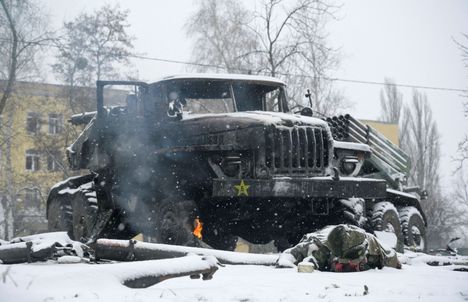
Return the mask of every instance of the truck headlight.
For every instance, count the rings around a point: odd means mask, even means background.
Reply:
[[[227,176],[231,177],[235,177],[239,175],[240,173],[241,164],[241,160],[239,156],[228,156],[223,159],[223,160],[221,164],[221,167],[223,171]]]
[[[357,157],[353,156],[348,156],[344,157],[341,163],[341,172],[345,175],[351,175],[355,170],[359,161]]]

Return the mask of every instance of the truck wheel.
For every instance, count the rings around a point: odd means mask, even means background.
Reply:
[[[196,238],[192,233],[194,225],[193,224],[198,212],[197,207],[195,202],[191,200],[181,200],[170,198],[166,198],[159,203],[157,211],[156,227],[152,235],[158,243],[189,246],[196,246],[197,242]]]
[[[85,242],[89,239],[92,234],[92,230],[97,218],[98,207],[97,203],[96,194],[93,188],[88,185],[87,184],[85,188],[81,188],[75,193],[72,200],[73,216],[73,234],[72,239],[81,241]]]
[[[396,237],[397,241],[395,247],[398,252],[403,252],[403,237],[402,235],[400,221],[398,213],[395,207],[392,203],[388,202],[378,202],[373,206],[371,218],[372,227],[374,231],[380,231],[393,233]]]
[[[419,211],[415,207],[409,206],[400,209],[399,213],[405,245],[417,251],[426,251],[426,230],[423,218]]]
[[[367,221],[365,215],[364,216],[365,210],[365,203],[364,199],[360,198],[350,198],[348,199],[341,199],[337,201],[338,210],[336,210],[337,214],[337,219],[336,224],[344,223],[354,225],[360,227],[364,227]]]
[[[72,234],[73,226],[73,221],[71,203],[68,196],[63,195],[56,195],[49,203],[47,219],[48,219],[48,230],[52,232],[61,231],[66,231],[69,235]]]

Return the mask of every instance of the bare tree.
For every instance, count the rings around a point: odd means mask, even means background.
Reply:
[[[4,186],[1,190],[1,200],[3,211],[3,220],[2,233],[7,238],[13,234],[13,228],[15,224],[15,205],[17,198],[18,186],[15,182],[15,177],[12,162],[12,155],[15,151],[13,147],[13,139],[18,129],[14,129],[13,122],[17,106],[23,101],[18,98],[11,98],[14,92],[15,84],[18,79],[29,79],[38,77],[39,71],[38,57],[43,49],[45,43],[51,40],[51,34],[47,29],[48,21],[47,16],[43,13],[39,4],[32,0],[0,0],[0,76],[2,80],[0,102],[0,114],[4,114],[4,122],[0,129],[0,146],[5,152],[0,165],[2,173],[0,179],[4,181]]]
[[[248,54],[255,51],[258,43],[252,31],[250,30],[249,25],[254,18],[253,14],[242,6],[240,2],[228,0],[213,1],[213,0],[199,1],[198,10],[194,13],[185,26],[188,35],[194,37],[194,42],[192,55],[194,61],[201,65],[195,67],[195,71],[205,71],[211,67],[218,71],[216,66],[220,66],[229,72],[248,73],[251,69],[253,65],[253,61],[248,61],[252,58]]]
[[[337,70],[340,64],[340,55],[339,51],[329,46],[327,41],[328,35],[326,31],[326,27],[330,18],[333,18],[339,8],[325,1],[302,1],[306,6],[298,11],[297,15],[293,17],[293,27],[296,32],[295,36],[298,44],[298,48],[299,56],[289,61],[290,67],[286,74],[291,74],[284,79],[289,83],[292,102],[299,106],[304,105],[303,93],[305,88],[309,89],[312,102],[312,107],[315,111],[325,115],[333,115],[340,111],[348,108],[352,105],[346,101],[342,91],[336,88],[332,79],[330,79],[330,75],[333,71]]]
[[[468,34],[462,33],[463,38],[462,39],[466,40],[463,42],[457,41],[459,40],[453,39],[453,40],[462,52],[462,60],[464,64],[465,68],[468,68]]]
[[[384,122],[394,123],[399,125],[399,129],[398,138],[400,143],[405,140],[408,132],[406,131],[402,131],[402,129],[407,129],[409,120],[408,118],[403,118],[404,111],[403,106],[403,94],[399,91],[395,81],[389,78],[385,78],[384,82],[384,86],[380,92],[381,115],[378,119]]]
[[[304,93],[306,88],[310,88],[314,109],[326,114],[331,114],[344,105],[343,95],[333,87],[333,82],[329,78],[328,73],[338,66],[339,60],[338,52],[327,45],[327,36],[324,30],[327,20],[334,16],[337,7],[321,0],[297,0],[293,1],[275,0],[259,0],[261,8],[258,12],[251,12],[234,0],[201,0],[199,7],[186,25],[187,34],[195,40],[193,51],[193,60],[203,64],[195,69],[201,71],[225,69],[230,72],[261,74],[282,78],[290,85],[291,106],[304,105]]]
[[[43,43],[51,39],[51,34],[47,30],[47,17],[41,10],[40,5],[36,4],[33,0],[0,0],[0,76],[6,83],[2,87],[2,93],[0,99],[0,115],[3,112],[8,100],[12,94],[16,80],[22,78],[37,74],[37,57],[40,51],[44,47]]]
[[[428,101],[426,95],[414,90],[411,105],[405,108],[402,117],[402,124],[406,126],[400,130],[407,134],[401,142],[402,147],[411,159],[412,167],[410,173],[409,181],[412,185],[416,185],[428,192],[428,198],[421,203],[427,218],[428,226],[428,244],[431,246],[442,246],[446,244],[448,239],[458,231],[464,220],[460,218],[467,214],[466,208],[460,207],[458,203],[454,202],[453,197],[442,191],[440,183],[440,137],[437,125],[435,121]]]
[[[13,105],[10,111],[8,109],[5,124],[0,129],[0,131],[2,142],[5,146],[5,156],[0,163],[3,167],[2,172],[2,177],[4,177],[5,185],[3,192],[0,192],[2,196],[3,220],[4,223],[3,228],[3,234],[4,238],[10,238],[13,234],[13,227],[15,219],[14,210],[14,204],[16,197],[14,178],[14,174],[12,162],[12,145],[13,145],[12,141],[14,133],[13,122],[16,109]]]
[[[461,209],[456,213],[458,214],[457,221],[454,227],[458,228],[457,232],[459,236],[463,236],[464,238],[465,246],[468,241],[468,236],[466,232],[466,228],[468,225],[468,175],[465,171],[467,170],[460,169],[457,173],[456,178],[454,184],[453,192],[451,196],[451,199],[458,209]]]
[[[456,172],[463,168],[463,165],[466,160],[468,160],[468,135],[465,134],[465,136],[458,145],[457,154],[454,160],[458,162],[458,166],[455,172]],[[460,42],[454,39],[453,39],[461,51],[462,60],[464,64],[464,67],[468,69],[468,35],[463,33],[462,35],[465,41],[464,42]],[[468,117],[468,101],[463,102],[464,112],[465,117]],[[468,98],[468,95],[464,95],[464,96]]]
[[[400,131],[399,135],[401,148],[411,157],[412,168],[409,177],[409,183],[427,191],[428,199],[421,202],[428,221],[428,240],[430,246],[444,246],[452,236],[460,233],[460,228],[466,221],[467,207],[455,197],[460,192],[456,190],[451,194],[443,193],[440,184],[440,136],[426,95],[415,90],[413,92],[413,98],[410,106],[403,106],[403,96],[393,80],[386,78],[384,87],[381,91],[381,113],[380,120],[399,124]],[[460,149],[464,146],[462,142]]]
[[[425,94],[414,90],[413,95],[413,99],[410,107],[405,108],[405,113],[403,119],[406,120],[407,127],[401,130],[407,132],[406,138],[401,142],[403,149],[411,156],[412,167],[410,177],[411,182],[421,187],[430,190],[436,190],[439,185],[440,151],[440,136],[438,130],[437,124],[433,118],[433,114]]]
[[[465,135],[461,142],[459,142],[456,155],[454,158],[455,162],[458,162],[455,172],[457,172],[460,170],[462,170],[465,162],[468,161],[468,135]]]
[[[92,65],[88,63],[87,55],[86,51],[89,40],[85,32],[72,22],[64,23],[64,29],[65,33],[60,39],[56,41],[58,48],[58,53],[56,57],[56,62],[52,67],[59,80],[67,84],[64,88],[64,94],[68,99],[70,108],[75,109],[75,104],[83,104],[83,102],[76,101],[78,92],[76,88],[78,86],[87,86],[92,82],[93,74],[93,69]],[[85,109],[86,105],[84,106],[80,106],[80,109]]]
[[[381,115],[379,119],[384,122],[394,123],[399,124],[403,105],[403,95],[398,89],[395,81],[389,78],[385,78],[385,84],[383,88],[380,93]]]
[[[466,232],[466,227],[468,224],[468,178],[466,174],[463,170],[459,170],[456,175],[456,179],[453,183],[453,187],[450,194],[436,198],[432,198],[423,204],[424,205],[429,224],[428,236],[432,245],[440,247],[446,245],[451,238],[458,237],[463,238],[465,245],[468,239]]]
[[[118,5],[106,5],[91,14],[84,13],[76,17],[73,21],[64,23],[62,36],[57,41],[58,52],[56,56],[56,63],[52,66],[57,78],[67,85],[65,92],[73,111],[77,104],[85,104],[84,109],[81,105],[79,110],[87,109],[86,100],[92,99],[87,89],[77,89],[78,86],[93,86],[95,81],[106,77],[115,78],[121,74],[119,69],[129,63],[129,56],[133,54],[133,44],[134,38],[128,34],[127,30],[130,25],[127,22],[129,11],[120,9]]]

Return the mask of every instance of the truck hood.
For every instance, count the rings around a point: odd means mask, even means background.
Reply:
[[[200,127],[205,128],[211,132],[236,130],[255,127],[278,126],[285,126],[289,127],[310,125],[311,126],[319,126],[325,128],[327,127],[327,123],[320,119],[312,117],[276,112],[254,111],[248,111],[244,112],[225,113],[215,114],[198,114],[184,115],[183,119],[180,121],[184,126],[189,128],[194,127]]]

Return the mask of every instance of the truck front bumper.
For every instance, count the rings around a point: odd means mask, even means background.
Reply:
[[[215,179],[213,182],[213,197],[241,198],[246,196],[247,198],[256,197],[267,198],[272,197],[295,198],[316,198],[320,197],[333,198],[347,198],[356,197],[368,199],[386,198],[386,182],[383,180],[363,178],[346,177],[342,177],[338,180],[334,180],[330,177],[314,177],[312,178],[277,178],[261,180],[262,179]]]

